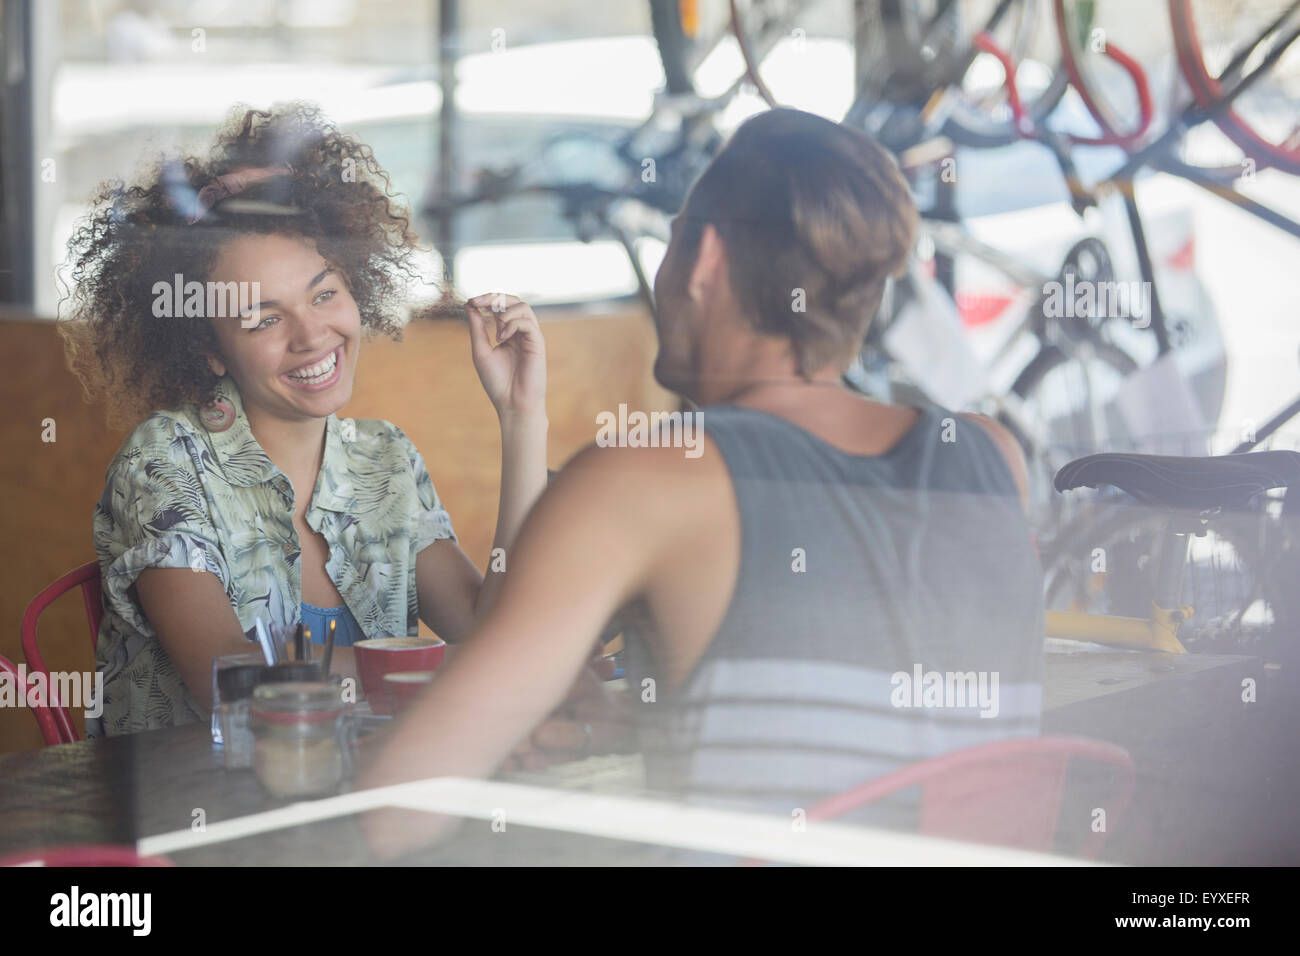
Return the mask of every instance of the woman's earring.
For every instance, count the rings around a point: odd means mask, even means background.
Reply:
[[[233,425],[236,415],[233,403],[223,395],[218,394],[213,400],[201,406],[199,411],[202,424],[210,432],[220,433],[228,429]]]

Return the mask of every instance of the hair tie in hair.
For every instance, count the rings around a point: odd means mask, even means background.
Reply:
[[[242,192],[251,186],[280,175],[294,175],[294,168],[288,164],[278,164],[270,166],[244,169],[218,176],[197,193],[198,210],[187,222],[192,225],[201,220],[216,203]]]

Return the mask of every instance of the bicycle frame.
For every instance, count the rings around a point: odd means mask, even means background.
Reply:
[[[1006,253],[975,238],[954,222],[922,216],[922,229],[933,241],[937,255],[952,257],[964,255],[977,259],[1001,273],[1022,289],[1034,291],[1034,299],[984,364],[985,372],[1008,371],[1007,363],[1027,335],[1039,341],[1039,351],[1052,345],[1071,357],[1077,357],[1078,344],[1064,336],[1051,337],[1041,311],[1041,300],[1045,286],[1056,278],[1024,264]],[[978,405],[995,416],[1009,422],[1026,443],[1026,454],[1033,456],[1042,453],[1049,445],[1041,423],[1025,411],[1022,400],[1014,393],[1001,394],[990,391],[979,397]],[[889,320],[883,316],[870,325],[867,345],[892,363],[896,360],[889,352],[882,339]],[[923,275],[910,274],[911,280],[933,283],[951,294],[938,277],[931,279]],[[862,391],[870,390],[865,384],[850,380],[850,384]],[[1092,385],[1084,368],[1084,387],[1091,393]],[[1022,372],[1029,362],[1009,369],[1016,373]],[[1094,404],[1089,396],[1089,408]]]
[[[1166,524],[1164,535],[1167,546],[1162,549],[1155,596],[1148,619],[1070,611],[1047,611],[1045,632],[1048,637],[1087,641],[1114,646],[1172,653],[1186,653],[1186,649],[1176,636],[1180,625],[1195,612],[1193,606],[1177,604],[1188,553],[1188,534],[1198,534],[1215,516],[1206,514],[1191,522],[1171,514]],[[1229,454],[1246,454],[1271,437],[1284,425],[1300,414],[1299,395],[1251,436],[1234,447]]]
[[[1249,452],[1276,433],[1280,427],[1300,414],[1300,395],[1272,417],[1262,428],[1258,429],[1252,437],[1241,442],[1231,450],[1230,454],[1239,454]]]
[[[1134,176],[1144,166],[1175,175],[1209,191],[1257,217],[1300,238],[1300,224],[1244,196],[1205,173],[1180,163],[1173,154],[1173,149],[1190,128],[1215,119],[1278,61],[1289,46],[1300,36],[1299,28],[1274,48],[1250,73],[1240,76],[1233,87],[1209,109],[1192,102],[1163,133],[1146,146],[1130,154],[1127,161],[1089,191],[1080,182],[1068,153],[1071,146],[1115,144],[1127,147],[1146,131],[1149,121],[1150,96],[1147,80],[1140,65],[1108,44],[1107,51],[1131,76],[1142,107],[1143,120],[1139,131],[1122,137],[1083,138],[1054,136],[1034,127],[1019,106],[1015,64],[986,34],[976,38],[978,46],[997,57],[1003,67],[1005,83],[1021,137],[1034,140],[1050,148],[1061,167],[1077,211],[1095,204],[1097,194],[1117,189],[1123,199],[1141,277],[1151,291],[1151,326],[1160,356],[1172,349],[1151,256],[1134,191]],[[1247,49],[1239,53],[1225,75],[1244,63],[1250,53],[1272,33],[1268,26]],[[1068,40],[1062,32],[1062,44]]]
[[[1091,642],[1120,647],[1178,654],[1186,654],[1187,650],[1177,637],[1179,626],[1195,612],[1193,606],[1177,604],[1188,551],[1187,535],[1196,533],[1198,529],[1182,524],[1177,516],[1171,515],[1166,523],[1164,535],[1166,546],[1161,551],[1161,563],[1157,578],[1156,591],[1148,618],[1093,614],[1075,611],[1046,611],[1045,636]]]
[[[1275,65],[1288,48],[1300,38],[1300,26],[1272,49],[1252,71],[1238,77],[1234,85],[1209,107],[1204,107],[1195,102],[1186,107],[1161,135],[1146,146],[1131,154],[1129,159],[1095,188],[1103,189],[1110,185],[1131,192],[1132,178],[1144,165],[1178,176],[1219,196],[1270,224],[1300,239],[1300,223],[1243,196],[1234,189],[1211,175],[1180,162],[1173,154],[1173,147],[1191,128],[1214,120],[1231,109],[1233,103]],[[1239,53],[1225,73],[1235,72],[1248,57],[1272,32],[1271,26],[1260,33],[1249,47]]]
[[[1194,612],[1190,605],[1169,610],[1153,602],[1151,618],[1137,618],[1076,612],[1046,611],[1045,637],[1089,642],[1124,648],[1179,654],[1187,654],[1187,649],[1177,638],[1178,625]]]

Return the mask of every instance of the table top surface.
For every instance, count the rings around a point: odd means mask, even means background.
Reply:
[[[1044,657],[1044,711],[1051,711],[1154,685],[1187,683],[1198,675],[1211,678],[1260,671],[1263,663],[1257,658],[1236,655],[1177,654],[1114,650],[1097,645],[1049,639],[1047,651]]]
[[[138,839],[192,828],[198,820],[211,823],[283,807],[293,802],[269,796],[252,770],[224,770],[222,750],[213,747],[206,723],[87,741],[0,756],[0,854],[53,846],[108,843],[133,845]],[[1203,655],[1172,655],[1107,651],[1046,654],[1045,713],[1117,694],[1143,694],[1152,684],[1185,681],[1216,670],[1233,673],[1250,664],[1250,658]],[[519,827],[504,835],[478,820],[450,842],[397,862],[422,864],[589,863],[644,866],[667,858],[667,848]],[[356,818],[349,816],[177,852],[171,859],[186,865],[353,865],[373,863]],[[510,774],[505,779],[554,787],[632,794],[644,792],[639,756],[610,756],[557,767],[543,774]]]
[[[43,748],[4,756],[0,761],[0,854],[65,845],[104,844],[133,845],[140,839],[232,819],[288,806],[297,801],[273,797],[264,789],[253,770],[225,770],[222,750],[214,746],[205,723]],[[356,817],[348,816],[168,854],[175,862],[186,865],[362,865],[379,863],[366,848]],[[644,865],[649,847],[516,827],[512,833],[493,832],[486,824],[413,858],[402,858],[398,863],[483,865],[547,860],[554,863],[581,863],[600,857],[602,863]],[[597,757],[545,773],[503,775],[505,779],[562,788],[629,790],[637,788],[638,757]]]

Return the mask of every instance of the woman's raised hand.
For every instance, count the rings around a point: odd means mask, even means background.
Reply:
[[[480,380],[499,416],[516,416],[545,415],[546,373],[545,346],[538,320],[530,306],[516,297],[500,293],[488,293],[468,299],[467,306],[473,360]]]

